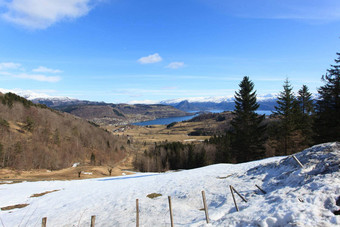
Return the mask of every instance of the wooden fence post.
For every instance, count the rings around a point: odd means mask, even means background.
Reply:
[[[208,210],[206,203],[205,191],[202,191],[202,194],[204,207],[206,219],[206,222],[209,223],[209,219]]]
[[[47,217],[43,217],[42,220],[42,227],[46,227],[47,221]]]
[[[140,200],[136,199],[136,227],[139,227],[139,201]]]
[[[173,218],[172,208],[171,201],[171,196],[168,196],[169,206],[170,213],[171,227],[174,227]]]
[[[95,227],[95,220],[96,216],[94,215],[92,216],[91,217],[91,227]]]
[[[292,155],[292,156],[296,162],[300,165],[301,168],[305,168],[304,167],[300,161],[294,156],[296,155]]]
[[[257,185],[255,184],[256,187],[264,194],[266,194],[266,191],[265,191]]]
[[[230,190],[232,195],[236,210],[239,211],[235,198],[233,190],[233,188],[230,184]]]
[[[233,186],[231,186],[233,190],[234,191],[235,191],[244,202],[247,202],[247,200],[239,193],[237,191]]]

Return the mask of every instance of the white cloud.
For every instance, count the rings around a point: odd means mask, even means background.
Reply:
[[[170,64],[165,67],[167,68],[176,69],[184,67],[184,62],[171,62]]]
[[[13,23],[29,28],[34,29],[42,29],[46,28],[59,21],[67,19],[74,19],[86,15],[91,9],[91,3],[96,0],[11,0],[4,3],[4,9],[1,17],[6,20]]]
[[[21,67],[21,64],[10,62],[2,62],[4,63],[0,63],[0,70],[9,69],[17,69]]]
[[[0,64],[0,75],[16,78],[27,79],[39,81],[44,82],[57,82],[61,80],[61,77],[57,76],[48,76],[41,74],[34,74],[28,73],[23,69],[21,64],[17,63],[9,62],[3,62],[1,63]],[[63,71],[56,69],[52,69],[45,67],[41,66],[37,68],[32,70],[33,72],[44,73],[60,73]]]
[[[157,53],[151,55],[144,57],[143,57],[139,59],[138,60],[139,63],[144,64],[156,63],[162,61],[162,60],[161,56]]]
[[[19,74],[13,74],[10,76],[17,78],[25,79],[29,79],[44,82],[57,82],[61,80],[62,79],[58,76],[49,76],[34,74],[30,74],[23,73]]]
[[[148,100],[133,100],[131,101],[130,101],[127,103],[132,105],[135,104],[158,104],[159,102],[160,101]]]
[[[38,68],[31,70],[34,72],[49,73],[61,73],[62,71],[57,69],[53,69],[42,66],[39,66]]]

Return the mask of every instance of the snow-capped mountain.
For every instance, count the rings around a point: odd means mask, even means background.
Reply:
[[[173,99],[153,102],[155,104],[160,104],[172,106],[183,111],[198,111],[221,110],[234,110],[234,96],[216,96],[214,97],[190,97]],[[29,90],[15,89],[4,89],[0,88],[0,92],[5,93],[11,92],[23,97],[36,103],[44,104],[52,108],[60,106],[75,105],[80,105],[103,104],[103,102],[96,102],[84,100],[80,100],[67,97],[52,96],[42,93]],[[273,110],[276,103],[276,94],[268,94],[266,95],[258,95],[257,99],[260,105],[260,110]],[[132,104],[150,104],[150,100],[146,103],[142,101],[137,103],[137,101]]]
[[[32,91],[32,90],[13,89],[6,89],[0,88],[0,92],[3,93],[8,93],[10,92],[16,94],[29,100],[41,99],[42,100],[57,100],[61,101],[62,100],[67,101],[74,100],[76,99],[73,99],[66,97],[51,96],[44,93]]]
[[[194,97],[182,98],[172,99],[161,101],[160,100],[160,104],[168,104],[166,105],[173,104],[177,104],[184,101],[188,101],[190,103],[201,103],[208,102],[215,103],[230,102],[234,102],[234,96],[218,96],[214,97]],[[276,99],[276,95],[274,94],[265,94],[267,95],[263,95],[257,96],[257,100],[260,101],[268,100],[272,100]]]
[[[218,97],[203,97],[181,98],[162,101],[159,103],[166,105],[170,105],[175,107],[183,111],[198,111],[221,110],[234,110],[234,96],[220,96]],[[256,97],[260,105],[260,110],[274,110],[274,106],[276,103],[276,94],[267,94],[265,95],[260,95]]]
[[[210,102],[216,103],[227,102],[231,102],[235,99],[232,97],[219,96],[217,97],[196,97],[182,98],[172,99],[168,100],[160,101],[161,104],[172,104],[179,103],[185,101],[187,101],[191,103],[195,103]]]

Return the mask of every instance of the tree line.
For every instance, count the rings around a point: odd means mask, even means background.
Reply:
[[[214,135],[210,139],[199,145],[175,143],[166,143],[157,145],[136,158],[135,163],[135,167],[142,171],[162,171],[170,169],[187,168],[192,168],[220,162],[238,163],[250,161],[277,155],[288,155],[299,151],[312,145],[327,142],[336,141],[340,141],[340,53],[337,53],[337,58],[334,63],[321,78],[324,84],[318,90],[318,97],[314,100],[307,86],[304,84],[295,96],[292,85],[288,79],[284,80],[283,89],[278,95],[275,110],[269,119],[265,119],[265,115],[257,115],[256,111],[259,107],[254,83],[246,75],[239,85],[239,90],[235,92],[235,109],[233,113],[233,118],[230,125],[224,134]]]

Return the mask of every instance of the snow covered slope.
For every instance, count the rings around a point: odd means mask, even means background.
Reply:
[[[139,198],[140,208],[140,226],[170,226],[170,222],[167,196],[171,196],[175,226],[340,226],[340,216],[333,215],[333,211],[339,210],[340,182],[340,143],[326,143],[305,150],[295,155],[305,165],[302,170],[292,157],[277,157],[241,164],[219,164],[197,169],[165,173],[148,173],[119,177],[72,181],[29,182],[0,185],[0,207],[25,203],[29,204],[27,207],[8,211],[0,211],[0,216],[3,226],[40,226],[42,216],[47,218],[47,226],[89,226],[91,215],[96,215],[96,226],[135,226],[135,199]],[[237,201],[240,211],[236,211],[228,185],[231,185],[249,201],[244,203],[236,194]],[[202,189],[206,194],[211,224],[206,224],[201,197]],[[40,197],[30,198],[32,194],[53,190],[60,190]],[[145,197],[151,193],[159,193],[163,195],[153,199]],[[263,188],[268,194],[263,194],[254,185],[256,184]]]

